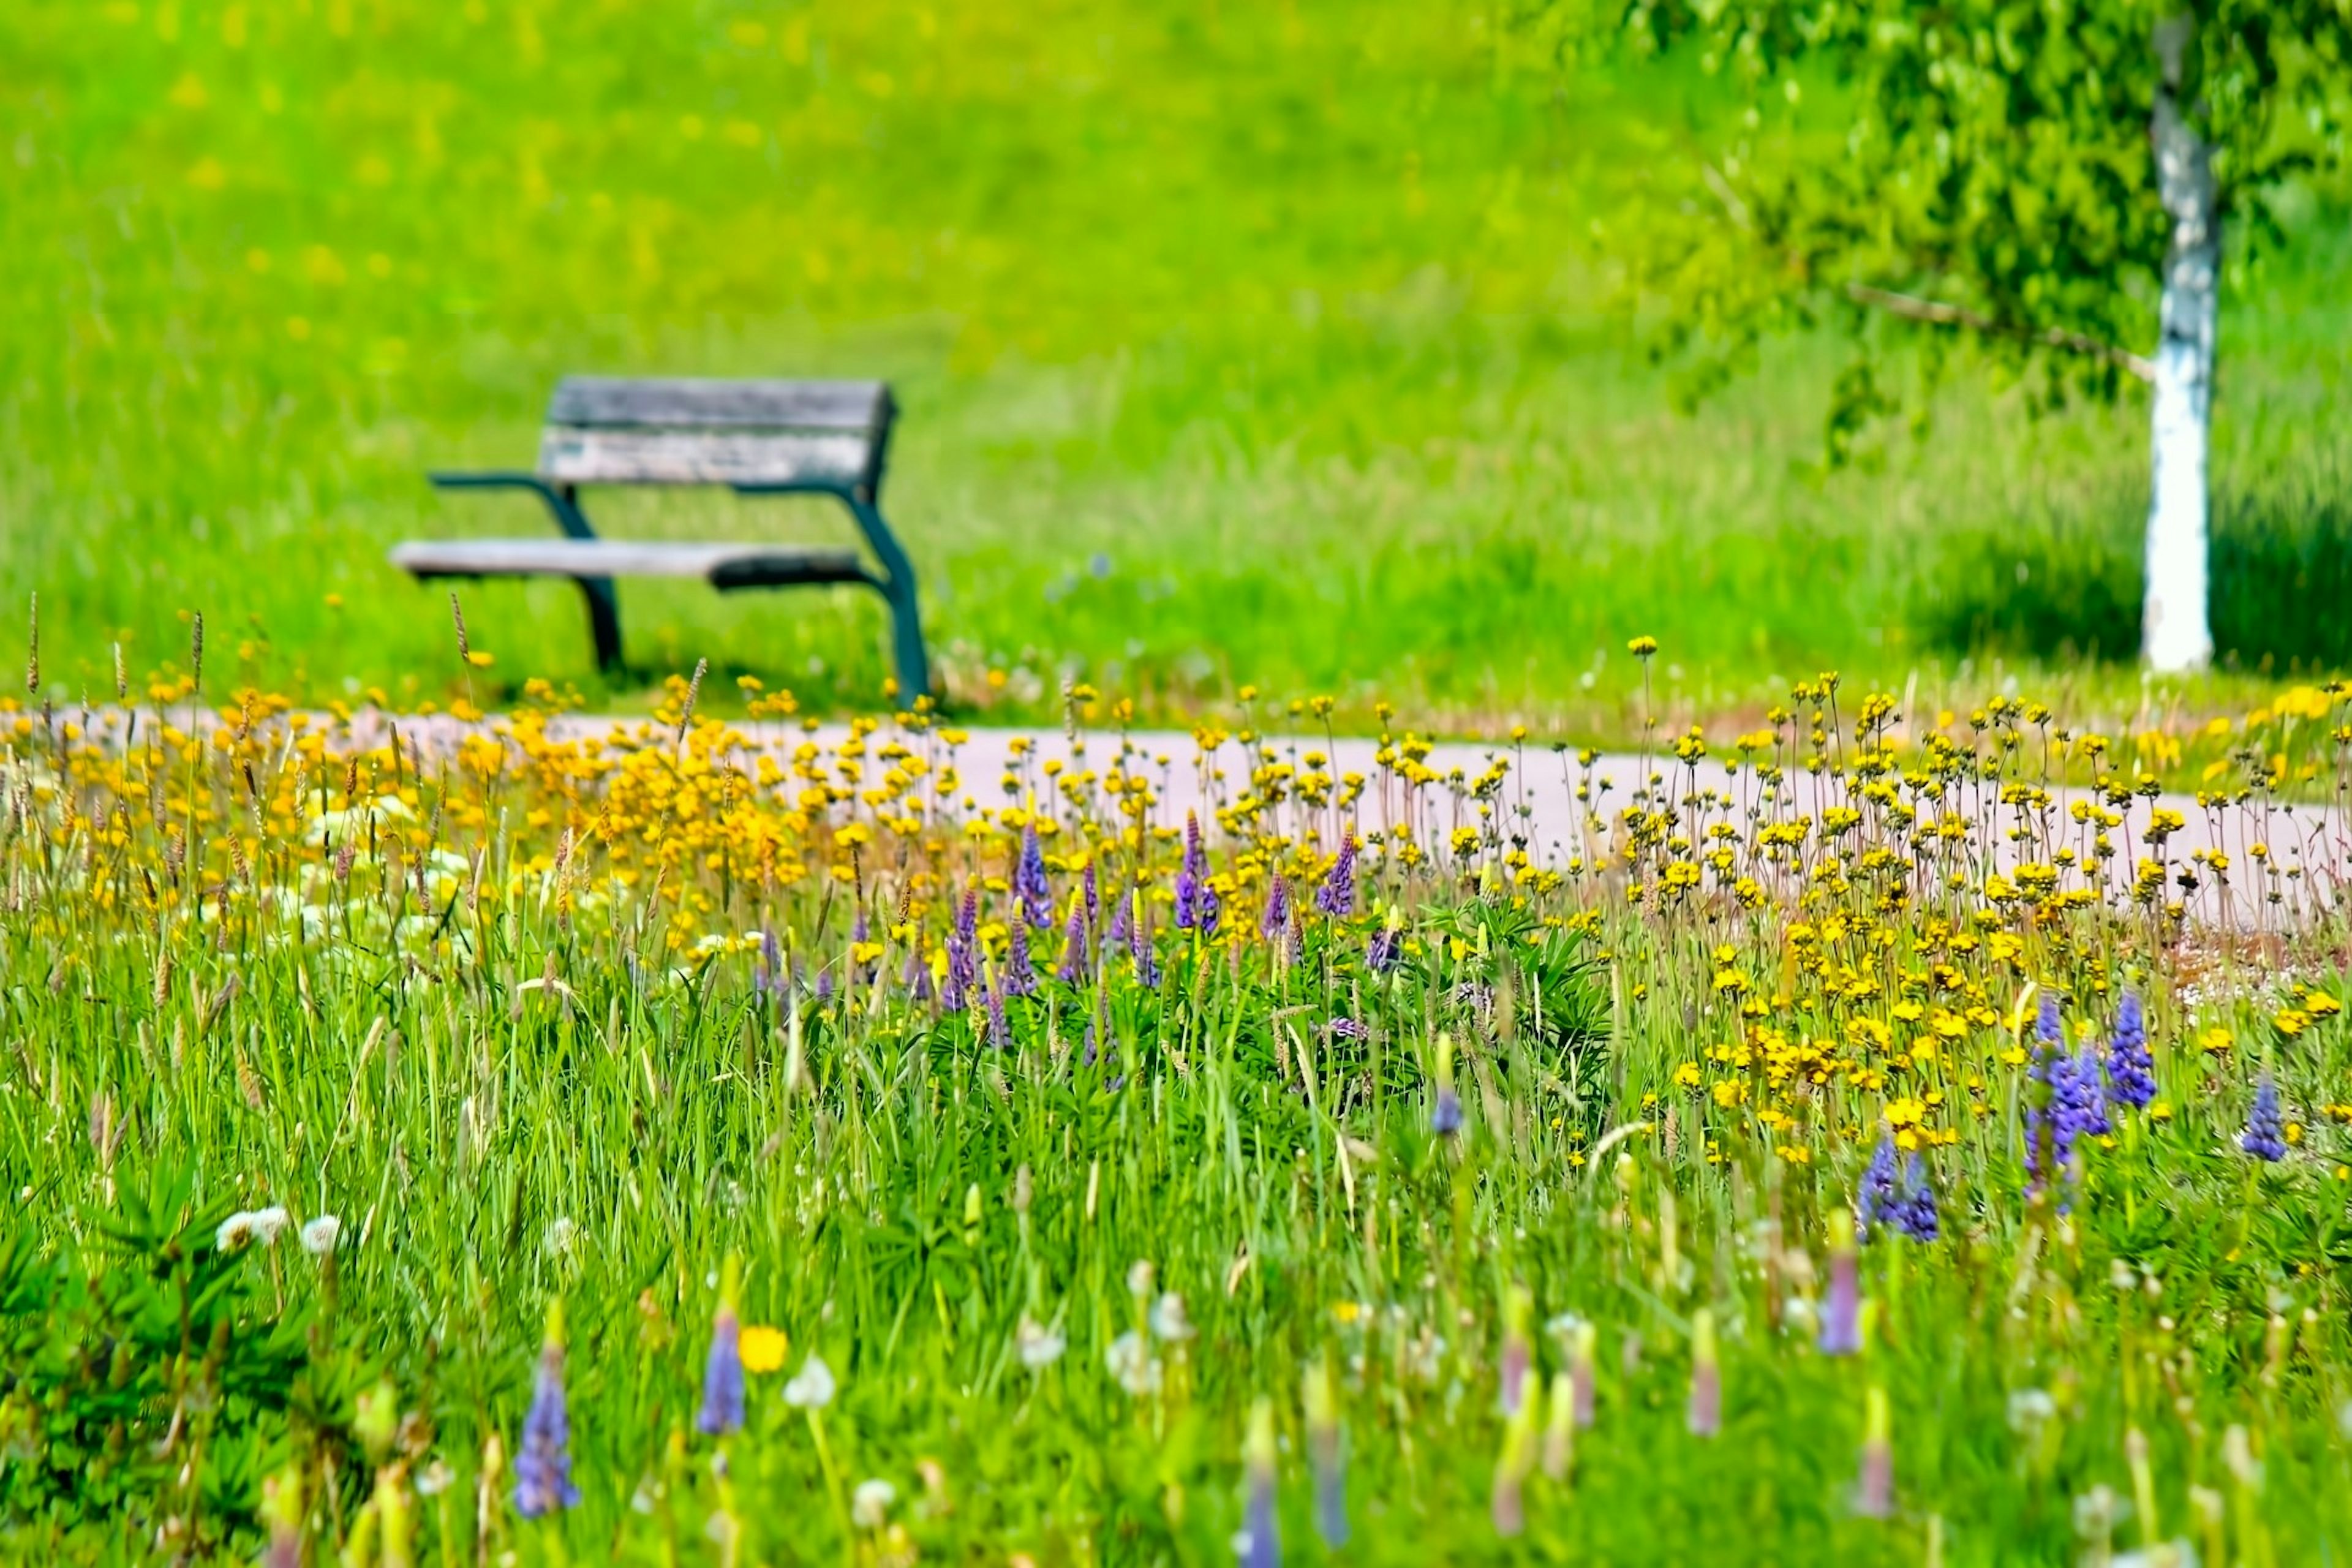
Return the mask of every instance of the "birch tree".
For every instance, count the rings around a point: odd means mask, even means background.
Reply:
[[[1958,337],[1974,339],[1997,372],[2025,377],[2040,407],[2078,397],[2149,396],[2151,482],[2145,562],[2143,657],[2160,672],[2196,669],[2213,655],[2208,611],[2209,452],[2224,237],[2244,248],[2276,237],[2271,199],[2296,174],[2341,163],[2352,58],[2352,0],[1592,0],[1601,9],[1576,13],[1568,41],[1688,55],[1738,85],[1745,112],[1733,132],[1702,151],[1690,200],[1663,205],[1633,227],[1630,253],[1641,294],[1669,304],[1666,346],[1685,350],[1699,392],[1749,360],[1761,336],[1843,316],[1859,347],[1837,382],[1829,433],[1833,454],[1848,452],[1859,429],[1895,406],[1888,353],[1905,342],[1929,379],[1941,373]]]

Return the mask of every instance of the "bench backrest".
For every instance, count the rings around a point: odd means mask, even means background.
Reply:
[[[877,489],[895,408],[887,384],[877,382],[574,377],[561,381],[551,402],[539,460],[540,476],[557,483],[697,484],[838,491],[871,499]]]

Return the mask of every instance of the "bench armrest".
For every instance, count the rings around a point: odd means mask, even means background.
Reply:
[[[571,539],[594,539],[596,535],[576,500],[564,489],[560,489],[532,472],[494,471],[432,471],[425,476],[435,488],[444,489],[521,489],[535,494],[550,512],[562,532]]]

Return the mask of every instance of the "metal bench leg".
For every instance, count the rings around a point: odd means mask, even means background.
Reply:
[[[885,580],[877,585],[891,612],[893,660],[902,701],[910,705],[919,697],[934,697],[920,624],[916,578],[911,565],[874,501],[859,493],[847,493],[843,496],[885,572]]]
[[[916,588],[910,571],[894,574],[883,590],[892,618],[893,661],[904,702],[911,705],[916,699],[931,695],[926,650],[920,626]]]
[[[622,668],[623,655],[616,591],[610,577],[584,577],[575,579],[585,601],[597,665],[601,673],[611,674]]]
[[[577,579],[586,603],[595,658],[600,672],[609,674],[621,668],[623,655],[615,584],[610,576]],[[562,531],[569,538],[591,541],[596,537],[579,501],[577,485],[566,484],[541,492]]]

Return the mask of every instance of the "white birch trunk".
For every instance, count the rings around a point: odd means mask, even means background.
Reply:
[[[2219,214],[2210,149],[2185,119],[2177,100],[2189,26],[2185,21],[2160,25],[2155,40],[2163,68],[2150,128],[2160,198],[2173,226],[2162,279],[2159,345],[2155,355],[2151,438],[2152,493],[2146,543],[2143,651],[2147,663],[2158,673],[2193,670],[2210,663],[2213,650],[2209,616],[2209,463],[2210,399],[2217,326],[2220,254]]]

